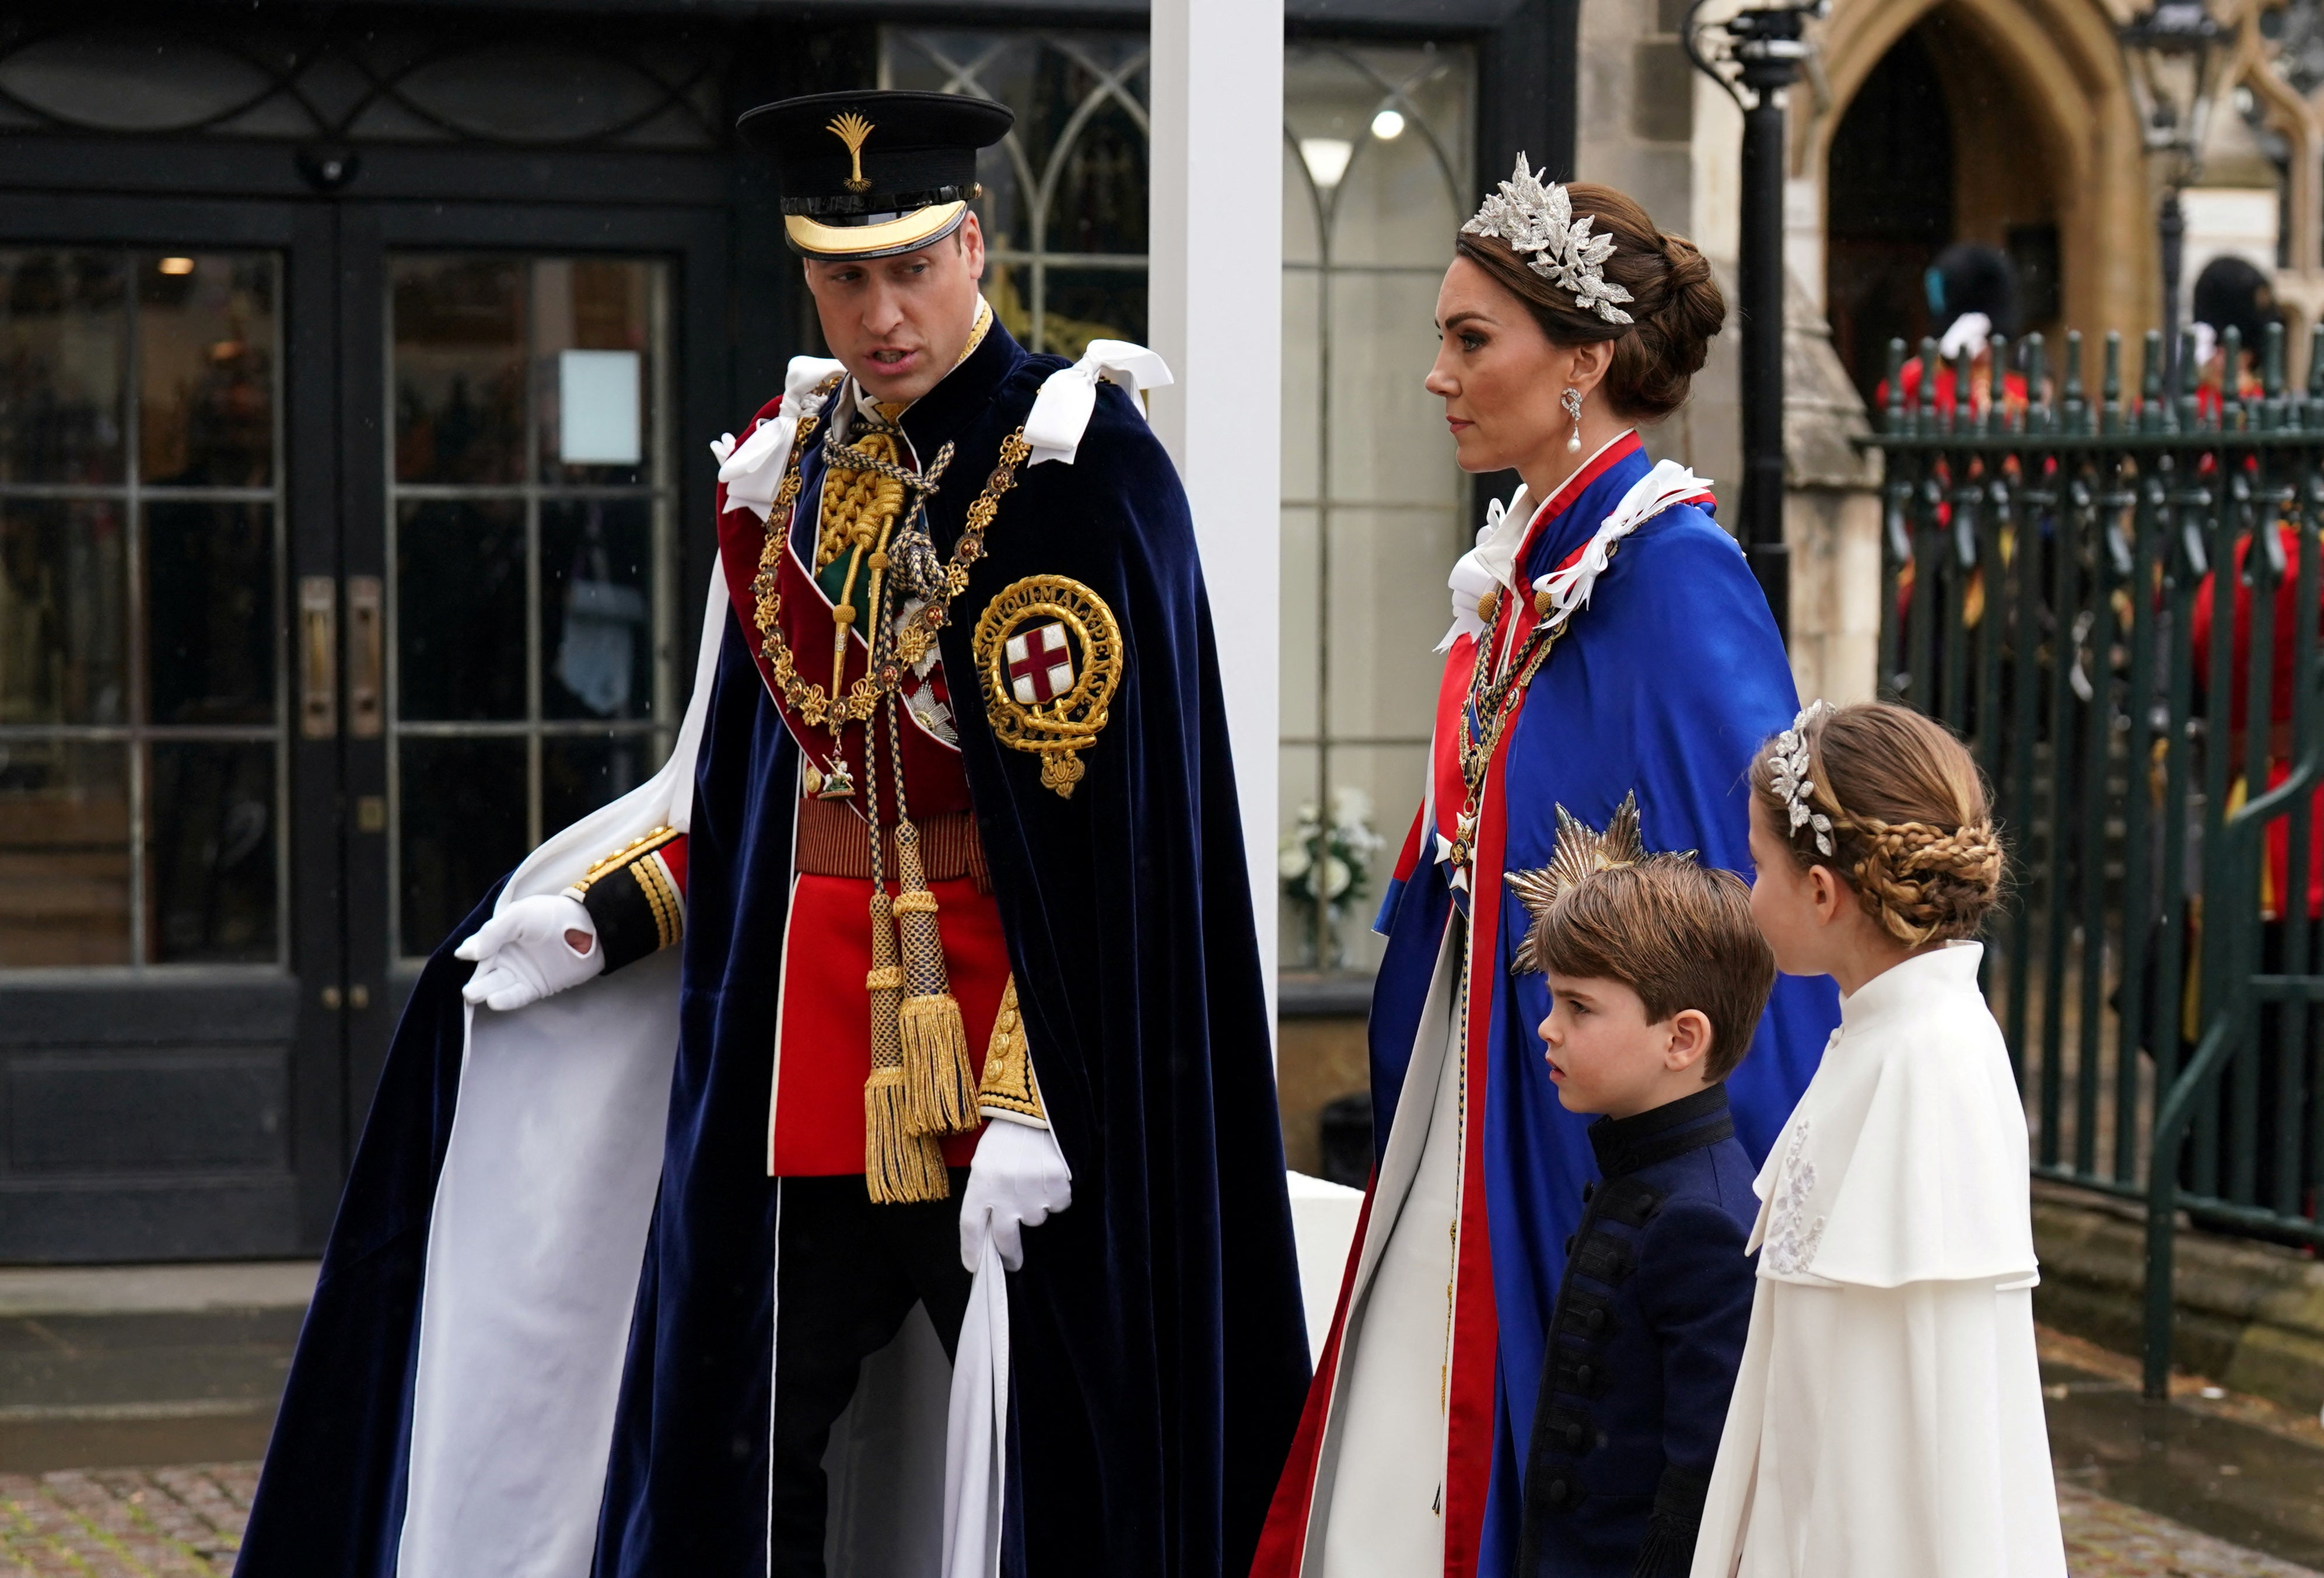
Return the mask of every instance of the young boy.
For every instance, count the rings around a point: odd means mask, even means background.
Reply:
[[[1586,1212],[1572,1239],[1551,1324],[1526,1470],[1520,1578],[1684,1578],[1749,1321],[1755,1268],[1744,1247],[1757,1213],[1752,1161],[1735,1139],[1723,1082],[1748,1049],[1775,974],[1772,954],[1752,922],[1748,887],[1733,873],[1639,849],[1631,862],[1561,880],[1557,867],[1518,891],[1543,901],[1518,964],[1547,972],[1554,1008],[1541,1026],[1551,1076],[1567,1110],[1604,1115],[1588,1130],[1601,1177],[1582,1192]]]

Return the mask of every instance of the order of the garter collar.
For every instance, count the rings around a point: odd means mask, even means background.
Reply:
[[[1534,172],[1525,153],[1519,152],[1512,179],[1499,183],[1499,190],[1487,196],[1477,214],[1462,226],[1463,233],[1499,237],[1519,254],[1532,254],[1526,266],[1572,295],[1577,310],[1596,312],[1605,321],[1619,325],[1634,322],[1630,315],[1614,304],[1634,300],[1628,289],[1603,277],[1602,265],[1617,248],[1611,235],[1592,235],[1593,216],[1575,217],[1566,186],[1544,180],[1546,171]]]
[[[1774,789],[1788,808],[1788,836],[1804,826],[1812,828],[1816,849],[1826,857],[1835,854],[1831,822],[1828,817],[1812,809],[1810,801],[1816,787],[1809,779],[1811,754],[1804,733],[1809,726],[1835,708],[1821,698],[1808,704],[1797,714],[1790,728],[1777,734],[1771,760]]]

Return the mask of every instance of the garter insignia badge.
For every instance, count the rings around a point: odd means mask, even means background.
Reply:
[[[1067,798],[1086,771],[1079,753],[1091,746],[1108,722],[1108,706],[1120,683],[1124,660],[1120,629],[1110,606],[1087,586],[1056,576],[1020,578],[1000,593],[982,614],[974,632],[973,649],[990,723],[1001,743],[1041,757],[1040,783]]]

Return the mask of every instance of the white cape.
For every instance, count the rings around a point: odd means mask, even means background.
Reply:
[[[1761,1254],[1749,1333],[1706,1502],[1691,1573],[1700,1578],[2065,1578],[2034,1343],[2030,1291],[2038,1278],[2031,1237],[2027,1132],[2003,1040],[1976,983],[1981,946],[1959,944],[1896,964],[1842,1001],[1842,1023],[1755,1185],[1763,1206],[1749,1247]]]

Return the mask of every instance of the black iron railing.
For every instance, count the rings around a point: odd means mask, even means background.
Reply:
[[[2160,1396],[2170,1361],[2172,1249],[2180,1212],[2209,1228],[2324,1245],[2316,1195],[2324,1158],[2319,1050],[2324,1050],[2324,889],[2314,787],[2324,735],[2318,609],[2324,594],[2324,328],[2319,328],[2304,392],[2284,388],[2282,330],[2270,330],[2254,382],[2222,397],[2199,389],[2190,336],[2177,388],[2162,387],[2162,337],[2145,337],[2141,384],[2126,399],[2119,337],[2107,336],[2095,399],[2085,386],[2080,335],[2053,366],[2039,337],[1992,346],[1987,368],[1941,365],[1930,341],[1908,377],[1904,343],[1894,341],[1877,446],[1886,454],[1881,693],[1941,717],[1967,738],[1992,784],[2011,853],[2012,892],[1986,956],[1987,983],[2024,1093],[2038,1177],[2144,1202],[2148,1212],[2146,1371],[2149,1393]],[[2244,364],[2231,332],[2224,365]]]

